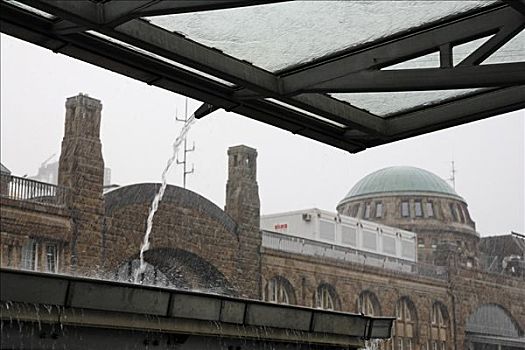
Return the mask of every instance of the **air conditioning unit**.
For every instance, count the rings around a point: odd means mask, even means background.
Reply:
[[[302,219],[305,221],[310,222],[312,218],[310,213],[303,213],[302,215]]]

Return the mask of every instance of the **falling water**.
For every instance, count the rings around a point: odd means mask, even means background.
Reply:
[[[167,174],[176,158],[180,146],[192,125],[195,121],[195,116],[193,113],[185,123],[178,137],[177,137],[172,145],[172,154],[168,160],[161,177],[162,181],[161,187],[159,189],[152,202],[147,220],[147,225],[140,251],[140,264],[135,273],[134,281],[138,284],[141,274],[143,274],[147,266],[144,260],[144,252],[148,250],[150,245],[149,238],[152,230],[153,218],[158,208],[159,202],[161,201],[167,186]]]

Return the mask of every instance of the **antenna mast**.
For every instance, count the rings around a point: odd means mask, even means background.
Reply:
[[[455,167],[455,162],[453,161],[451,161],[451,177],[448,179],[452,182],[454,190],[456,189],[455,185],[456,175],[457,171]]]
[[[186,178],[188,174],[190,174],[194,173],[194,165],[192,162],[192,166],[191,170],[187,170],[187,153],[189,153],[195,151],[195,143],[193,142],[192,148],[188,148],[187,144],[187,140],[185,137],[184,141],[183,154],[183,159],[181,162],[177,157],[176,163],[179,164],[183,164],[183,188],[186,188]],[[185,103],[185,110],[184,119],[181,119],[176,116],[176,121],[178,121],[186,123],[188,120],[188,98],[186,98]]]

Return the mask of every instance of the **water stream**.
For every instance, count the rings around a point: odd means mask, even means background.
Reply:
[[[139,283],[141,275],[145,272],[147,264],[145,263],[144,254],[150,247],[150,242],[149,240],[152,228],[154,216],[158,208],[160,201],[161,201],[167,186],[167,175],[176,158],[180,146],[184,140],[192,125],[195,121],[195,116],[193,113],[185,123],[178,136],[172,144],[172,153],[161,175],[161,185],[152,202],[147,220],[147,225],[143,240],[140,249],[140,263],[138,268],[136,269],[134,279],[135,283]]]

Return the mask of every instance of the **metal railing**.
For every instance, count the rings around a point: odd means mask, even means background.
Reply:
[[[262,246],[266,248],[303,255],[324,257],[391,270],[404,273],[416,274],[428,277],[448,280],[448,271],[446,267],[432,265],[419,263],[379,254],[355,249],[348,247],[331,244],[289,235],[266,231],[262,231]]]
[[[55,185],[38,181],[6,174],[1,174],[0,179],[0,195],[6,198],[23,201],[34,202],[46,205],[59,206],[64,206],[65,204],[66,189]]]

